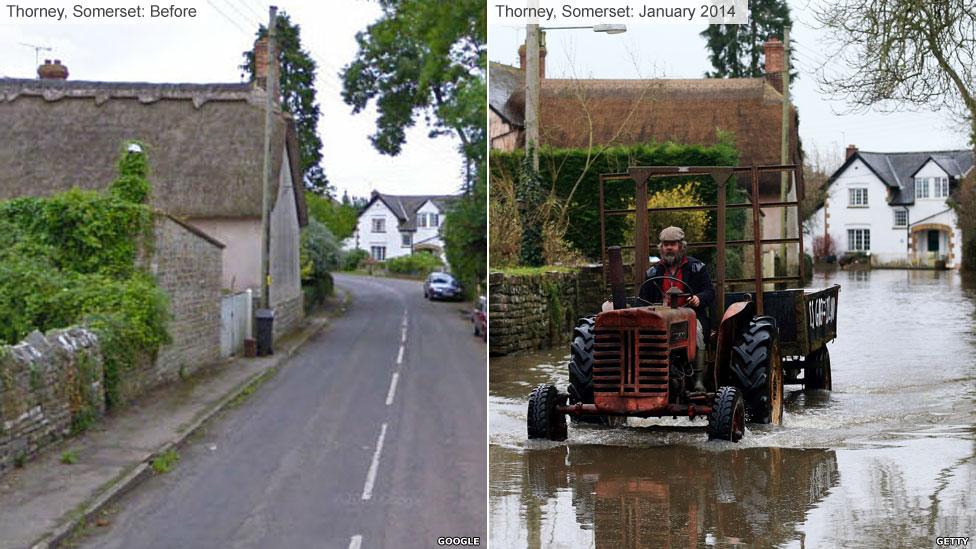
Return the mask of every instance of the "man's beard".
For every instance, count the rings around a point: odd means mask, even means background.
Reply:
[[[684,252],[680,250],[673,253],[662,253],[662,261],[668,266],[673,266],[679,263],[684,257]]]

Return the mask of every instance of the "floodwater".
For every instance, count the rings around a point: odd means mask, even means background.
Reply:
[[[741,443],[707,442],[702,419],[632,419],[622,428],[570,424],[567,442],[527,441],[525,419],[528,393],[538,383],[553,383],[565,391],[568,348],[527,355],[493,358],[490,363],[490,539],[494,547],[859,547],[939,547],[938,537],[969,537],[969,547],[976,543],[976,282],[953,272],[874,270],[816,274],[811,287],[841,284],[838,308],[838,339],[829,344],[834,392],[803,392],[801,386],[787,385],[783,426],[749,426]]]

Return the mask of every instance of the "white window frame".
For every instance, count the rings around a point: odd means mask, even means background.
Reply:
[[[402,247],[408,248],[412,246],[413,241],[412,237],[412,233],[406,232],[401,233],[401,243]]]
[[[930,197],[929,178],[915,178],[915,199],[926,199]]]
[[[386,245],[371,245],[370,255],[374,260],[379,261],[385,261],[386,257]]]
[[[373,217],[371,220],[371,233],[386,233],[386,221],[385,217]]]
[[[870,252],[870,228],[847,228],[848,244],[848,251],[857,252]]]
[[[849,206],[847,207],[853,208],[868,207],[868,189],[865,187],[853,187],[849,189]]]
[[[897,208],[893,210],[894,219],[893,226],[895,228],[904,228],[908,226],[908,211],[901,208]],[[899,218],[900,214],[904,216],[904,222],[899,224]]]
[[[947,177],[939,177],[934,179],[935,184],[934,195],[935,198],[948,198],[949,194],[949,185]]]

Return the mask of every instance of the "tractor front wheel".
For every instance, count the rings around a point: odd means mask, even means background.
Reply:
[[[778,332],[775,319],[767,316],[753,318],[748,327],[741,335],[738,344],[732,349],[731,372],[736,385],[742,389],[749,422],[779,425],[782,419],[783,409],[783,374],[778,342]]]
[[[532,391],[529,398],[527,414],[527,430],[529,439],[544,439],[560,441],[567,439],[567,428],[564,414],[557,411],[556,407],[564,397],[560,396],[555,386],[548,384],[541,384]]]
[[[804,368],[804,383],[805,389],[822,390],[832,391],[830,358],[826,344],[806,357]]]
[[[708,420],[707,432],[709,440],[719,439],[733,442],[737,442],[742,438],[745,428],[745,407],[741,393],[738,388],[729,386],[720,387],[716,394]]]

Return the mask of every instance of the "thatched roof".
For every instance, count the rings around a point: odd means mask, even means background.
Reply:
[[[0,79],[0,127],[4,128],[4,139],[0,140],[0,200],[25,195],[48,195],[74,187],[97,190],[106,188],[117,174],[115,164],[124,142],[135,139],[148,145],[153,189],[151,205],[179,217],[253,217],[261,215],[263,154],[264,91],[249,84],[170,84],[11,79]],[[275,117],[273,140],[275,183],[278,179],[282,153],[287,145],[300,221],[304,225],[306,216],[297,142],[289,116],[281,114]]]
[[[451,205],[458,197],[453,195],[396,195],[384,194],[374,191],[369,202],[363,209],[364,213],[375,201],[381,201],[398,219],[398,230],[403,231],[416,231],[417,212],[426,202],[430,201],[439,209],[442,214],[446,212]]]
[[[828,179],[827,184],[831,184],[856,160],[861,159],[875,175],[890,189],[889,205],[912,205],[915,201],[914,175],[931,160],[941,167],[953,180],[960,181],[972,170],[974,163],[974,154],[972,150],[949,150],[947,151],[931,151],[884,153],[863,151],[857,151],[848,157],[843,165]]]
[[[709,79],[627,79],[617,80],[544,78],[541,82],[540,105],[540,138],[543,144],[561,148],[587,148],[591,137],[594,146],[613,144],[624,145],[657,142],[712,145],[719,141],[718,130],[733,133],[740,156],[740,165],[780,163],[782,95],[766,78]],[[498,98],[491,97],[492,104],[504,105],[508,113],[524,113],[524,92],[514,91],[508,100],[502,101],[502,86],[498,85]],[[520,69],[495,63],[490,66],[490,80],[509,81],[513,71],[521,73]],[[797,129],[796,108],[789,151],[792,163],[803,164]],[[778,187],[778,176],[763,184]],[[511,123],[524,124],[524,118],[517,118]]]

